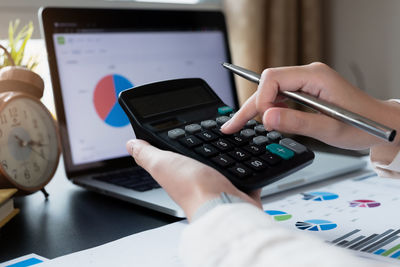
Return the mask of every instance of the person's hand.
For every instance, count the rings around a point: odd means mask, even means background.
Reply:
[[[200,162],[173,152],[160,150],[142,140],[129,140],[126,146],[128,151],[135,160],[137,164],[145,169],[166,191],[170,196],[184,211],[189,220],[190,220],[199,207],[207,201],[220,196],[220,193],[224,192],[239,197],[244,200],[261,208],[260,195],[260,191],[255,191],[250,196],[240,191],[224,176],[214,169]]]
[[[267,130],[274,130],[290,133],[309,136],[338,147],[356,149],[362,149],[377,145],[384,144],[382,140],[354,127],[319,113],[304,112],[283,107],[282,102],[282,97],[278,96],[278,91],[301,91],[359,114],[393,128],[398,128],[399,109],[393,108],[391,103],[380,101],[371,97],[359,89],[351,85],[332,69],[321,63],[313,63],[305,66],[286,67],[266,69],[262,74],[258,89],[244,104],[231,120],[224,124],[221,129],[226,134],[234,133],[241,129],[246,122],[257,115],[262,116],[262,121]],[[398,143],[398,139],[393,143]]]

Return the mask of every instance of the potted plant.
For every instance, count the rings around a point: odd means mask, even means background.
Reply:
[[[29,58],[25,64],[23,61],[26,46],[32,35],[33,31],[33,24],[31,22],[19,29],[20,20],[16,20],[15,22],[10,22],[8,36],[8,49],[4,46],[0,44],[0,51],[2,50],[4,54],[0,54],[0,93],[6,91],[18,91],[31,94],[40,99],[42,97],[44,88],[44,83],[41,77],[33,71],[38,64],[38,62],[32,57]]]

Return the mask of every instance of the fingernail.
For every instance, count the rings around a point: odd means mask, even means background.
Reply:
[[[272,123],[274,128],[279,128],[280,122],[280,112],[276,112],[276,114],[274,118],[273,116]]]
[[[267,126],[265,127],[267,131],[270,131],[274,129],[278,129],[279,128],[280,120],[280,112],[274,112],[273,114],[269,114],[267,109],[266,119],[267,117],[267,123],[265,123],[263,124]]]
[[[138,140],[132,139],[134,140],[129,140],[127,144],[128,151],[134,158],[138,153],[138,149],[140,145],[140,141],[139,143]]]

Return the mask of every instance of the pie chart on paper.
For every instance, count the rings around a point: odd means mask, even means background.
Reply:
[[[311,192],[307,193],[301,193],[303,196],[303,200],[320,201],[324,201],[337,199],[339,197],[337,194],[329,192]]]
[[[126,89],[133,87],[133,84],[126,78],[122,76],[117,74],[108,75],[100,79],[96,86],[94,91],[93,98],[94,105],[96,112],[100,119],[110,126],[115,127],[121,127],[125,126],[130,123],[128,118],[119,104],[117,100],[120,92]]]
[[[265,212],[274,218],[275,221],[284,221],[289,219],[293,216],[285,212],[277,210],[266,210]]]
[[[378,202],[373,200],[367,200],[363,199],[361,200],[354,200],[350,202],[350,207],[355,207],[368,208],[372,208],[377,207],[381,205],[382,204]]]
[[[337,227],[337,224],[330,221],[324,220],[312,219],[314,220],[299,221],[295,224],[297,228],[301,230],[316,231],[325,231],[333,229]]]

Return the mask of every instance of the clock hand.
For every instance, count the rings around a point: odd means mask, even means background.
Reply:
[[[32,151],[39,155],[40,157],[47,161],[48,161],[44,156],[30,146],[29,147],[31,150]]]
[[[13,136],[17,139],[19,145],[22,147],[26,147],[28,144],[28,143],[18,136],[16,135]]]
[[[35,145],[40,147],[48,145],[49,144],[44,144],[40,142],[42,141],[37,141],[31,140],[28,142],[28,146],[32,146]]]

